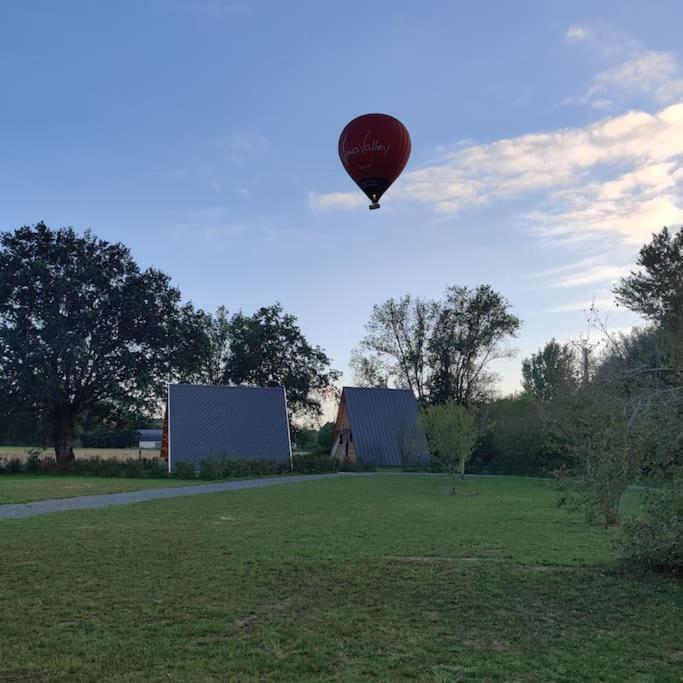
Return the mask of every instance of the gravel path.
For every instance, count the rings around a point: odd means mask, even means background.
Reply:
[[[336,474],[304,475],[255,479],[225,482],[210,483],[193,486],[140,490],[136,491],[45,500],[19,504],[0,505],[0,519],[17,519],[73,510],[93,509],[160,499],[166,499],[221,492],[282,485],[330,478],[362,476],[371,476],[375,473],[340,473]]]

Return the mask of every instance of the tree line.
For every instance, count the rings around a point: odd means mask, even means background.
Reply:
[[[41,223],[0,234],[0,431],[11,431],[13,424],[21,423],[49,431],[59,465],[73,460],[76,430],[85,423],[118,425],[138,423],[158,413],[167,382],[188,382],[285,387],[291,415],[318,416],[322,398],[340,376],[323,350],[307,341],[293,316],[286,313],[278,302],[249,314],[239,312],[230,316],[223,307],[213,315],[184,302],[166,274],[154,268],[140,269],[124,245],[101,240],[90,232],[80,235],[70,228],[52,229]]]

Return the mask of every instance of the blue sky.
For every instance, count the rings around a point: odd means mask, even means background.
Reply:
[[[309,339],[323,346],[351,384],[347,363],[374,303],[405,293],[437,297],[447,285],[490,283],[509,299],[525,324],[516,343],[518,359],[497,363],[502,392],[519,388],[520,360],[553,336],[564,340],[587,330],[584,308],[594,298],[608,312],[610,284],[634,262],[639,245],[663,224],[683,223],[683,56],[680,39],[683,5],[679,2],[377,2],[268,2],[245,0],[144,0],[113,2],[3,2],[0,18],[0,229],[9,229],[43,220],[53,226],[71,225],[129,245],[138,262],[166,270],[187,299],[206,309],[251,310],[278,300],[296,316]],[[382,210],[371,212],[337,160],[337,138],[346,121],[375,110],[401,118],[411,132],[414,152],[400,181],[384,197]],[[608,324],[621,328],[636,322],[627,312],[611,311]]]

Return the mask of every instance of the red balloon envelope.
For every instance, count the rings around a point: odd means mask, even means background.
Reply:
[[[349,122],[343,130],[339,140],[339,156],[347,172],[371,201],[370,209],[379,208],[379,200],[404,169],[410,155],[411,143],[409,133],[403,124],[392,116],[377,113],[362,115]]]

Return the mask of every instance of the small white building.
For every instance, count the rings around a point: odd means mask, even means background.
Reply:
[[[153,449],[158,450],[161,448],[162,436],[162,429],[140,429],[138,432],[138,449]]]

